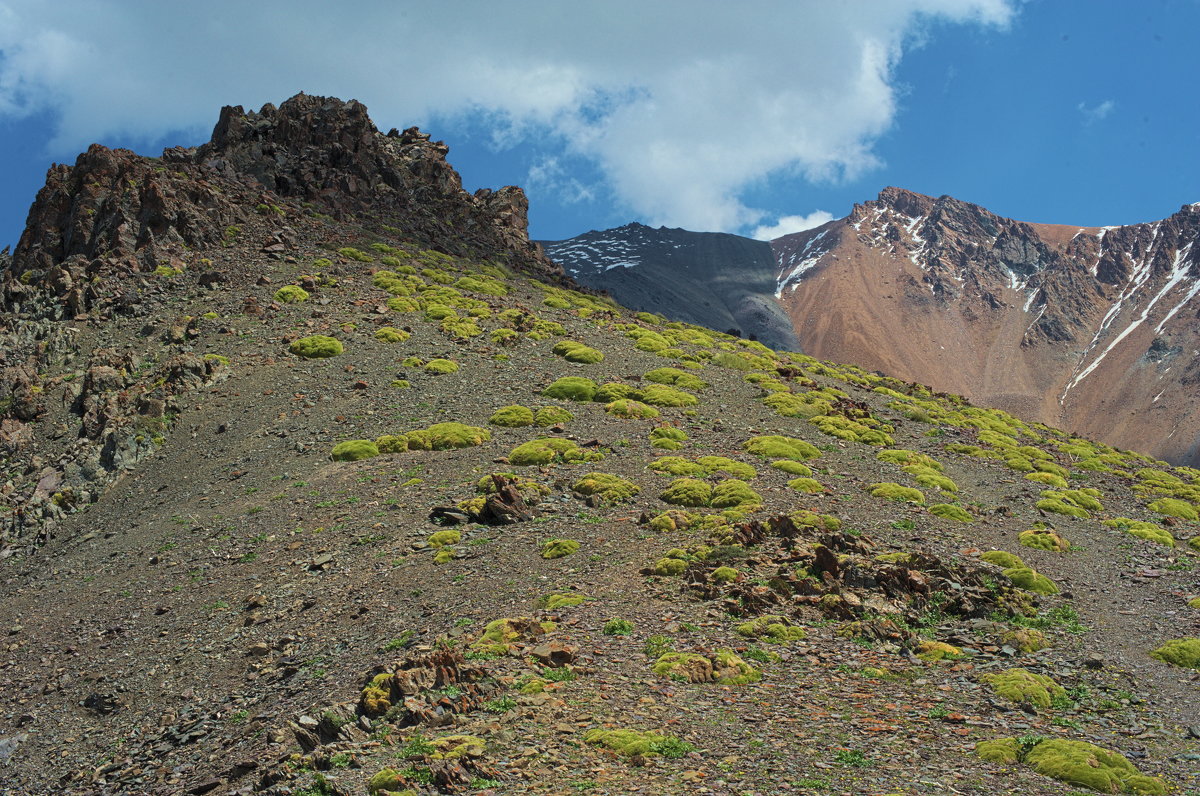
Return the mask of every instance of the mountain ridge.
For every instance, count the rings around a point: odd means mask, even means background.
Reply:
[[[1188,321],[1200,306],[1200,267],[1194,244],[1200,236],[1200,204],[1185,205],[1168,219],[1119,227],[1080,227],[1014,221],[949,196],[936,198],[889,186],[875,200],[856,205],[846,217],[769,242],[777,268],[770,292],[758,277],[750,295],[785,310],[798,349],[819,357],[847,361],[954,392],[1181,463],[1200,459],[1200,410],[1189,388],[1200,381],[1200,359],[1180,355],[1200,348]],[[576,274],[585,283],[645,308],[692,320],[704,314],[693,297],[702,294],[709,303],[724,291],[691,284],[691,296],[646,300],[604,271]],[[665,283],[675,278],[668,262],[646,268],[641,283]],[[569,241],[547,244],[547,252],[570,268],[576,259]],[[1122,384],[1119,396],[1107,396],[1106,384]],[[729,261],[730,274],[739,274],[744,264]],[[787,331],[776,328],[767,337],[782,339]],[[718,262],[696,276],[722,271]],[[627,256],[636,256],[636,249],[623,242]]]

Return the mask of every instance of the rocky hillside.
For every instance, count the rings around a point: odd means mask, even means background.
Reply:
[[[681,252],[674,260],[642,255],[660,248],[617,234],[629,228],[588,235],[616,242],[623,269],[588,268],[614,255],[585,236],[547,246],[547,252],[590,286],[610,290],[618,299],[683,320],[713,324],[712,306],[743,273],[753,273],[740,300],[756,305],[759,317],[771,320],[770,338],[811,354],[920,382],[1120,446],[1134,448],[1177,463],[1200,464],[1200,324],[1200,204],[1187,206],[1163,221],[1119,227],[1083,228],[1016,222],[950,197],[934,198],[888,187],[873,201],[856,206],[848,217],[770,242],[776,263],[773,280],[760,277],[764,244],[741,238],[703,268],[694,268]],[[786,313],[793,336],[779,331],[777,307]]]
[[[356,103],[301,96],[255,114],[226,109],[211,144],[154,159],[94,148],[73,167],[55,170],[4,273],[4,546],[0,561],[0,769],[6,794],[54,794],[815,793],[1187,793],[1199,790],[1200,475],[910,383],[637,311],[571,286],[524,239],[519,193],[463,194],[438,145],[416,132],[381,135]]]

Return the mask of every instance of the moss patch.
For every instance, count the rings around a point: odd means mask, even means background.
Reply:
[[[604,354],[600,351],[573,340],[563,340],[556,343],[552,350],[556,354],[571,362],[583,364],[595,364],[604,361]]]
[[[673,758],[682,757],[692,750],[691,745],[673,736],[666,736],[651,732],[626,729],[603,730],[595,729],[584,734],[585,743],[606,748],[620,756],[631,758],[648,758],[662,756]]]
[[[631,481],[615,475],[598,472],[590,472],[572,484],[572,490],[580,494],[596,498],[601,503],[612,504],[630,500],[640,492],[640,487]]]
[[[641,399],[644,403],[661,407],[678,407],[693,406],[698,404],[698,399],[690,393],[662,384],[651,384],[641,391],[642,395]]]
[[[428,537],[427,541],[430,546],[436,548],[457,544],[461,542],[461,532],[451,529],[446,529],[434,533]]]
[[[579,402],[588,402],[592,401],[598,387],[592,380],[580,377],[561,377],[542,391],[542,395],[546,397]]]
[[[1055,552],[1067,552],[1070,548],[1070,542],[1053,529],[1043,527],[1022,531],[1017,538],[1020,544],[1027,547]]]
[[[1014,554],[1004,551],[994,550],[985,552],[980,555],[980,559],[984,561],[1007,569],[1012,568],[1018,568],[1026,566],[1022,559]]]
[[[1040,742],[1024,756],[1024,762],[1041,774],[1072,785],[1084,787],[1103,793],[1166,794],[1166,784],[1160,779],[1142,775],[1124,756],[1086,742],[1061,739],[1048,739]]]
[[[1020,760],[1021,746],[1016,738],[1006,738],[978,742],[975,747],[975,754],[982,759],[991,762],[1005,765],[1016,763]]]
[[[1194,506],[1187,501],[1178,498],[1162,497],[1146,505],[1148,509],[1157,513],[1191,521],[1200,520],[1200,514]]]
[[[925,498],[921,491],[911,487],[907,487],[891,482],[882,482],[871,485],[870,490],[871,495],[892,500],[920,504],[924,504]]]
[[[375,331],[374,337],[378,340],[389,343],[398,343],[409,339],[410,334],[403,330],[388,326],[384,326]]]
[[[368,440],[352,440],[339,443],[332,448],[331,457],[334,461],[355,461],[369,458],[380,455],[380,451],[376,444]]]
[[[692,374],[674,367],[663,367],[646,372],[643,377],[650,382],[672,386],[691,391],[702,391],[707,387],[707,383]]]
[[[767,458],[800,461],[818,458],[821,454],[817,448],[804,440],[784,436],[772,435],[752,437],[743,444],[744,449],[751,453]]]
[[[806,638],[806,632],[803,628],[792,625],[786,617],[768,614],[757,617],[748,622],[737,625],[735,629],[739,635],[749,638],[754,638],[781,644]]]
[[[1176,547],[1176,540],[1170,532],[1155,523],[1124,518],[1117,518],[1102,521],[1103,525],[1116,528],[1139,538],[1169,547]]]
[[[824,486],[814,479],[801,477],[788,481],[788,487],[804,494],[822,494],[825,490]]]
[[[1028,567],[1013,567],[1005,570],[1003,574],[1017,587],[1043,595],[1052,595],[1060,593],[1057,585],[1049,578]]]
[[[740,685],[756,682],[762,678],[762,672],[749,665],[730,650],[719,650],[715,653],[708,655],[693,653],[670,652],[663,655],[652,665],[652,670],[658,674],[682,681],[696,683],[716,683],[724,685]]]
[[[661,494],[659,499],[671,504],[692,507],[700,507],[709,505],[713,492],[712,487],[706,482],[690,478],[679,478],[672,482]]]
[[[301,303],[305,301],[309,298],[309,293],[301,287],[297,285],[286,285],[277,290],[273,297],[275,301],[283,303]]]
[[[534,424],[540,427],[548,427],[556,424],[568,422],[574,419],[574,415],[567,410],[560,407],[552,406],[546,406],[538,409],[534,416]]]
[[[426,372],[434,375],[444,375],[453,373],[459,371],[459,365],[455,362],[451,360],[442,358],[435,358],[430,360],[425,364],[424,369]]]
[[[942,503],[934,504],[929,507],[929,512],[935,516],[960,522],[967,523],[973,522],[974,518],[970,513],[960,506],[952,504]]]
[[[512,405],[499,408],[488,420],[489,424],[505,427],[521,427],[533,425],[535,420],[533,411],[527,407],[519,405]]]
[[[997,695],[1016,703],[1027,703],[1044,709],[1049,708],[1054,698],[1065,696],[1067,692],[1050,677],[1033,673],[1023,668],[1015,668],[998,673],[981,675],[980,680],[990,686]]]
[[[801,462],[783,459],[775,461],[770,464],[771,467],[782,471],[789,474],[801,477],[810,477],[814,474],[811,468]]]
[[[322,335],[314,335],[300,338],[292,342],[288,348],[291,353],[304,358],[328,358],[342,354],[344,350],[342,343],[334,338]]]
[[[491,439],[491,432],[481,427],[470,426],[456,422],[446,422],[433,425],[427,428],[408,432],[405,436],[409,450],[429,450],[434,451],[466,448],[481,445]]]
[[[631,419],[652,419],[660,416],[659,410],[654,407],[639,401],[627,398],[621,398],[606,404],[605,409],[606,413],[620,418]]]
[[[521,444],[509,454],[509,463],[519,466],[531,466],[555,463],[567,463],[602,460],[604,455],[596,451],[586,451],[578,446],[574,441],[558,438],[541,438]]]
[[[586,596],[570,592],[566,593],[554,593],[546,596],[539,600],[539,605],[548,610],[553,610],[580,605],[588,599]]]
[[[1200,670],[1200,638],[1181,638],[1168,641],[1150,653],[1151,657],[1169,664],[1181,667]]]
[[[561,558],[576,553],[580,548],[580,542],[568,539],[550,539],[543,544],[541,549],[540,554],[543,559],[554,559]]]

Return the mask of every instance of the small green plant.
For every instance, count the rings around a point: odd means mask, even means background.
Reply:
[[[633,624],[626,620],[617,618],[614,618],[607,621],[602,628],[602,632],[606,635],[629,635],[633,629]]]
[[[855,750],[847,750],[843,749],[838,751],[835,756],[835,763],[849,767],[860,768],[869,767],[872,763],[861,751]]]

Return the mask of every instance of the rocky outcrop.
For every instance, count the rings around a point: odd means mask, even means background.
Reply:
[[[233,180],[249,177],[277,196],[315,204],[338,219],[377,220],[402,230],[405,237],[452,254],[509,251],[526,266],[557,271],[527,238],[527,200],[520,188],[509,186],[496,191],[482,189],[472,195],[463,190],[458,173],[445,161],[449,148],[414,127],[381,135],[360,102],[299,94],[276,107],[269,103],[257,112],[246,112],[239,106],[223,108],[210,142],[194,151],[180,149],[164,152],[165,161],[198,163],[207,170]]]
[[[348,223],[392,240],[448,254],[493,260],[553,282],[565,281],[562,272],[527,238],[527,197],[516,187],[467,193],[446,158],[448,147],[415,128],[381,134],[361,103],[302,94],[252,113],[235,106],[222,109],[210,142],[197,148],[168,148],[159,159],[94,144],[71,165],[52,166],[30,210],[27,225],[14,252],[0,252],[0,446],[8,471],[21,473],[0,486],[0,555],[51,533],[56,519],[95,500],[108,484],[153,452],[169,432],[181,397],[222,377],[221,357],[203,357],[192,348],[201,331],[199,318],[177,315],[176,303],[215,291],[243,291],[262,284],[261,260],[293,258],[301,241],[318,246]],[[270,309],[250,295],[240,309],[243,316],[258,317]],[[112,339],[138,340],[137,353],[112,347]],[[318,290],[318,277],[305,276],[306,289]],[[206,324],[209,332],[226,333],[216,321]]]

